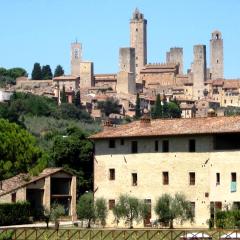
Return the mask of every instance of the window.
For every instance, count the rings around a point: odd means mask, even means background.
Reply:
[[[112,210],[115,206],[115,200],[114,199],[110,199],[108,204],[109,206],[109,210]]]
[[[163,185],[168,185],[169,183],[169,177],[168,172],[164,172],[162,173],[163,181]]]
[[[196,150],[196,148],[195,139],[190,139],[189,142],[189,152],[195,152]]]
[[[137,186],[137,173],[132,173],[132,186]]]
[[[114,139],[110,139],[109,142],[109,148],[115,148],[115,140]]]
[[[138,28],[136,28],[136,32],[138,32]]]
[[[216,185],[220,185],[220,173],[216,173]]]
[[[195,172],[190,172],[189,175],[189,184],[191,185],[195,185]]]
[[[232,172],[231,175],[231,192],[236,192],[237,188],[237,177],[236,172]]]
[[[115,180],[115,169],[109,169],[109,180]]]
[[[12,203],[16,203],[16,193],[17,192],[11,194],[11,201]]]
[[[131,144],[131,152],[134,153],[138,153],[138,142],[136,141],[132,141]]]
[[[195,202],[191,202],[190,205],[191,203],[191,212],[193,217],[195,217]]]
[[[120,144],[123,145],[124,145],[124,139],[120,139]]]
[[[169,141],[167,140],[163,140],[162,145],[162,151],[165,152],[169,152]]]
[[[156,139],[155,144],[155,151],[158,152],[158,141]]]

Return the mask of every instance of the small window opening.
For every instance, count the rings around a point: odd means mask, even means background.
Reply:
[[[109,169],[109,180],[115,180],[115,169]]]
[[[158,141],[156,139],[155,144],[155,152],[158,152],[159,147],[158,146]]]
[[[169,183],[169,176],[168,172],[164,172],[162,173],[163,181],[163,185],[168,185]]]
[[[195,185],[195,172],[190,172],[189,175],[189,184],[191,185]]]
[[[162,145],[162,151],[165,152],[169,152],[169,141],[167,140],[163,140]]]
[[[137,186],[137,173],[132,173],[132,186]]]
[[[114,139],[110,139],[109,142],[109,148],[115,148],[115,140]]]
[[[195,139],[190,139],[189,142],[189,152],[195,152],[196,150],[196,146]]]
[[[216,185],[220,185],[220,173],[216,173]]]
[[[134,153],[138,153],[138,142],[136,141],[132,141],[131,146],[131,152]]]

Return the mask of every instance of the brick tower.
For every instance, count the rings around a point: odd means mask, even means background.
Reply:
[[[140,82],[140,71],[147,62],[147,21],[142,13],[140,13],[138,9],[136,9],[133,14],[132,18],[130,21],[130,46],[131,48],[135,48],[135,61],[136,71],[135,69],[136,75],[136,79],[139,84]]]
[[[77,42],[72,43],[71,46],[71,74],[74,75],[78,75],[76,76],[80,75],[80,65],[82,58],[82,45],[76,41]]]

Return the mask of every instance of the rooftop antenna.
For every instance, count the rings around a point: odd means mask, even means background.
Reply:
[[[78,40],[76,36],[76,43],[78,43]]]

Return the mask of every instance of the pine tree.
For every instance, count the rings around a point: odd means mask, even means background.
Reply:
[[[65,85],[63,85],[63,88],[61,94],[61,103],[67,103],[67,97],[65,89]]]
[[[135,116],[137,119],[141,117],[140,101],[139,93],[137,93],[136,100],[135,112]]]
[[[32,76],[32,80],[41,80],[42,78],[42,72],[41,67],[39,63],[35,63],[33,68],[31,76]]]
[[[161,103],[160,94],[157,94],[156,101],[153,114],[153,117],[157,119],[162,117],[162,107]]]
[[[54,72],[54,77],[56,77],[64,75],[64,70],[61,65],[57,65],[57,66]]]
[[[42,79],[45,80],[52,79],[53,75],[51,69],[52,68],[48,65],[44,65],[46,66],[43,66],[41,72],[42,70]]]

